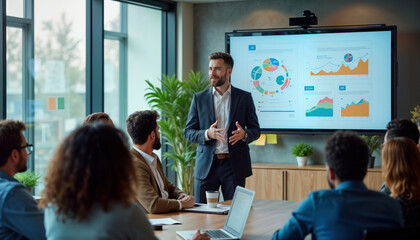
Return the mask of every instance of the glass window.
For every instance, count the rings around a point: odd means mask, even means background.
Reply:
[[[35,138],[34,142],[35,148],[35,171],[39,173],[44,174],[56,146],[65,136],[81,124],[85,116],[85,101],[86,85],[85,76],[86,18],[86,0],[65,1],[47,0],[35,0],[34,19],[35,37],[34,76],[35,85],[34,87],[36,107],[35,114]],[[35,194],[42,192],[43,186],[38,186]]]
[[[128,114],[140,110],[150,109],[144,97],[147,86],[145,80],[149,80],[156,86],[160,86],[160,81],[162,74],[162,12],[159,10],[131,5],[129,4],[127,18],[127,46],[128,50],[127,73],[127,108]]]
[[[111,0],[107,0],[105,1],[104,2],[104,30],[119,32],[121,31],[121,21],[120,12],[122,3],[120,3],[116,1]]]
[[[23,120],[23,106],[22,102],[24,101],[23,91],[22,66],[22,48],[23,44],[22,40],[22,29],[18,28],[7,27],[6,32],[6,46],[7,50],[6,54],[7,82],[7,86],[6,109],[7,119]]]
[[[110,115],[116,126],[126,131],[125,119],[135,111],[150,109],[144,97],[148,86],[144,80],[149,80],[156,86],[160,86],[160,80],[162,72],[162,11],[130,4],[122,3],[117,3],[110,0],[106,0],[104,5],[105,9],[104,18],[105,25],[104,56],[104,111]],[[156,151],[156,154],[160,155],[160,151]]]
[[[23,9],[23,1],[26,1],[24,0],[6,0],[6,15],[9,16],[19,17],[22,18],[24,10]]]
[[[161,54],[162,44],[161,37],[162,39],[162,11],[144,7],[129,4],[121,3],[121,7],[115,7],[105,11],[105,22],[113,21],[120,18],[122,22],[122,29],[127,29],[127,32],[109,32],[105,34],[104,52],[105,58],[105,102],[104,106],[105,110],[112,118],[114,122],[119,122],[116,125],[125,130],[125,120],[132,112],[141,110],[150,109],[144,98],[147,86],[145,80],[148,80],[157,86],[161,86],[159,81],[162,71],[162,58]],[[127,13],[122,20],[121,16],[121,11],[125,6]],[[108,2],[115,2],[110,0],[105,1],[105,8]]]
[[[120,90],[122,90],[119,85],[120,81],[120,70],[119,66],[120,50],[119,48],[120,42],[116,40],[111,40],[105,39],[104,42],[104,106],[104,111],[109,114],[115,125],[119,127],[124,126],[125,121],[120,122],[120,108],[122,112],[124,107],[125,106],[120,106],[123,104],[119,104],[119,101],[115,101],[116,99],[120,99]]]

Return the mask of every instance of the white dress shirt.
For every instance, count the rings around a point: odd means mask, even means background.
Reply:
[[[224,154],[229,153],[228,146],[228,125],[231,103],[231,86],[231,84],[223,95],[222,95],[213,87],[212,91],[213,97],[214,109],[216,120],[218,120],[217,129],[224,129],[225,139],[223,142],[219,141],[216,141],[215,154]],[[205,136],[205,141],[209,140],[206,129]]]

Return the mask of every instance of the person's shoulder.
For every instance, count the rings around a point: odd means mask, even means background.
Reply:
[[[11,190],[11,189],[18,188],[24,188],[24,187],[21,183],[17,181],[12,181],[7,179],[1,178],[0,179],[0,191],[3,192],[7,192]]]
[[[384,201],[395,202],[397,202],[397,200],[382,192],[372,190],[368,189],[366,192],[366,196],[368,194],[373,197],[380,199]]]
[[[30,195],[28,189],[18,181],[12,181],[9,180],[5,181],[1,181],[0,184],[0,195],[4,196],[1,198],[5,198],[9,196],[10,195],[14,195],[18,194],[21,195],[21,193],[26,193],[29,195]]]
[[[331,189],[321,189],[323,190],[319,190],[313,191],[309,193],[308,198],[316,199],[323,198],[329,198],[334,197],[338,195],[336,190]]]
[[[238,95],[249,95],[250,97],[251,93],[250,92],[243,90],[239,88],[237,88],[232,85],[231,84],[231,89],[232,93],[234,93]]]
[[[130,152],[132,157],[132,160],[136,163],[143,164],[147,164],[146,160],[144,158],[138,151],[133,148],[132,148]]]
[[[1,197],[3,202],[3,207],[11,209],[18,209],[21,211],[35,212],[39,212],[42,211],[38,209],[37,204],[37,203],[32,195],[28,190],[26,187],[19,183],[13,183],[8,185],[8,189],[2,189],[2,191],[6,191],[4,195]]]
[[[209,88],[208,88],[199,92],[195,93],[194,95],[197,97],[202,97],[200,96],[206,95],[210,93],[211,93],[211,91],[212,87],[211,87]]]
[[[111,211],[114,215],[118,215],[120,219],[126,219],[130,221],[137,218],[142,218],[146,216],[146,214],[144,210],[140,205],[138,202],[131,202],[127,204],[119,202],[120,203],[116,203],[112,204]]]

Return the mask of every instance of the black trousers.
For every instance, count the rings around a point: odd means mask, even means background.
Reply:
[[[234,193],[237,186],[245,187],[245,178],[239,179],[235,178],[230,159],[229,158],[223,159],[218,159],[215,157],[212,164],[210,171],[207,177],[203,180],[195,178],[194,189],[195,201],[201,203],[206,203],[206,196],[205,192],[209,190],[219,190],[220,186],[222,191],[224,200],[229,200],[233,199]]]

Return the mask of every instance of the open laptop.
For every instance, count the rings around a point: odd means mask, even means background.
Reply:
[[[231,208],[229,212],[223,229],[217,229],[201,230],[201,232],[205,232],[209,235],[211,239],[240,239],[243,233],[252,204],[255,193],[254,191],[237,186],[236,188],[234,196],[232,201]],[[176,233],[181,237],[186,240],[191,239],[196,232],[196,230],[192,231],[177,231]]]

